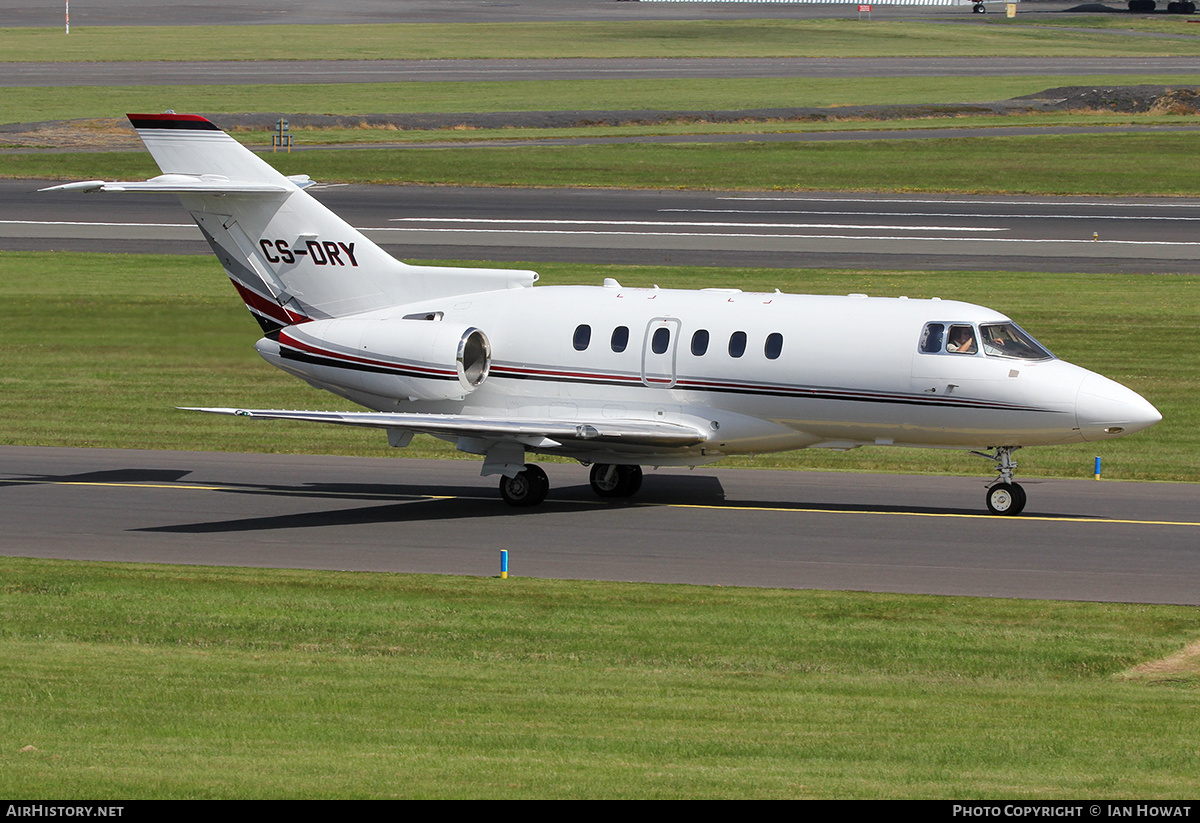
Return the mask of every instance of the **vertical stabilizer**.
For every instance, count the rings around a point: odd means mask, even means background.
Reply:
[[[531,285],[537,276],[531,272],[410,266],[398,261],[248,149],[200,115],[162,114],[132,114],[128,117],[164,174],[142,184],[104,184],[94,187],[104,191],[151,190],[176,192],[192,215],[250,310],[266,331],[312,319],[337,317],[439,297]]]

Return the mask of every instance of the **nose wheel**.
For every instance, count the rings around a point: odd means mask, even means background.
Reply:
[[[995,454],[973,451],[973,454],[992,460],[996,463],[996,470],[999,476],[996,482],[987,489],[985,500],[989,512],[994,515],[1016,515],[1021,513],[1025,507],[1027,500],[1026,494],[1022,486],[1014,481],[1015,469],[1017,464],[1012,455],[1019,447],[995,447]]]
[[[1026,502],[1026,494],[1022,486],[1016,483],[1005,483],[1001,482],[988,488],[986,496],[986,503],[990,512],[995,515],[1017,515],[1024,509]]]

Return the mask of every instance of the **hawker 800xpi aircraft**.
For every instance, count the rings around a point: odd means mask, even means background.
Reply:
[[[998,479],[987,491],[986,504],[993,513],[1018,514],[1026,495],[1013,478],[1013,452],[1024,446],[1102,441],[1146,428],[1162,418],[1140,395],[1106,378],[1056,358],[1006,316],[981,306],[952,301],[740,292],[729,288],[686,291],[623,287],[611,278],[598,286],[534,287],[538,275],[530,271],[414,266],[397,261],[302,190],[308,178],[286,178],[201,116],[169,114],[129,116],[163,173],[147,182],[76,182],[48,190],[174,193],[191,213],[264,334],[256,349],[274,366],[372,411],[302,411],[208,408],[198,410],[255,418],[299,420],[384,429],[392,446],[405,447],[416,433],[428,433],[483,457],[482,475],[500,475],[500,493],[513,506],[536,505],[550,489],[544,470],[525,461],[529,452],[564,456],[592,466],[591,485],[599,496],[632,496],[641,484],[643,466],[695,466],[731,455],[809,448],[851,449],[868,444],[974,450],[995,461]]]

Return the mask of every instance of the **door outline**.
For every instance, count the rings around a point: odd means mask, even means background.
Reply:
[[[656,388],[673,388],[677,381],[676,360],[681,327],[681,322],[678,318],[664,317],[655,317],[647,323],[643,339],[641,378],[644,385]],[[660,354],[653,352],[651,346],[655,332],[665,328],[670,332],[670,338],[666,350]]]

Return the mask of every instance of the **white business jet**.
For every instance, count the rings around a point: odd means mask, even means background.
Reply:
[[[546,473],[526,460],[528,452],[569,457],[591,467],[591,487],[602,497],[634,495],[643,481],[641,466],[695,466],[733,455],[811,448],[847,449],[875,445],[964,449],[994,460],[998,476],[985,495],[994,514],[1019,514],[1026,494],[1014,480],[1014,451],[1025,446],[1103,441],[1144,429],[1162,418],[1140,395],[1104,377],[1058,359],[1003,314],[980,306],[952,301],[743,292],[735,289],[672,290],[624,287],[610,278],[599,286],[533,287],[538,275],[530,271],[414,266],[397,261],[302,190],[310,180],[285,177],[203,117],[165,113],[129,117],[164,174],[144,182],[93,181],[56,186],[46,191],[160,192],[177,194],[197,222],[246,305],[266,332],[256,348],[270,364],[372,411],[310,411],[204,408],[200,411],[254,418],[299,420],[384,429],[392,447],[406,447],[417,432],[430,434],[483,457],[482,475],[500,475],[500,494],[512,506],[536,506],[550,490]]]

